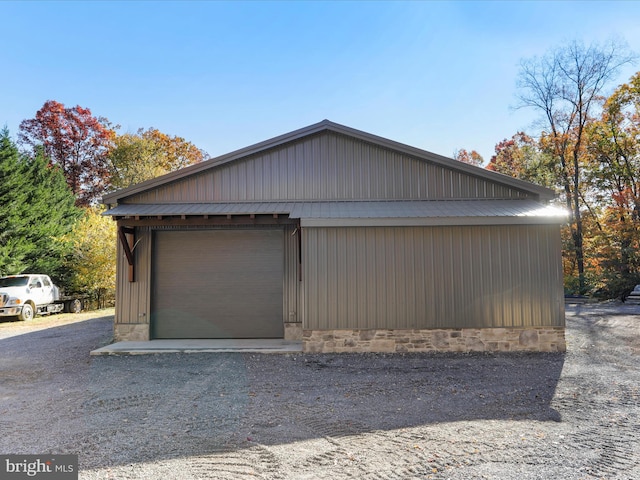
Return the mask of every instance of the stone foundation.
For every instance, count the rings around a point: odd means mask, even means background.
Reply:
[[[116,342],[123,341],[146,341],[150,340],[149,328],[149,324],[114,324],[114,339]]]
[[[312,353],[373,352],[406,353],[415,352],[566,352],[566,345],[563,327],[534,327],[530,328],[439,329],[429,330],[303,330],[303,352]]]

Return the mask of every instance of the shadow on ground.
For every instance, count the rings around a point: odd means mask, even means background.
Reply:
[[[79,454],[82,468],[96,468],[249,448],[258,445],[279,445],[318,438],[329,438],[475,419],[560,421],[560,415],[550,406],[565,362],[564,354],[338,354],[332,355],[178,354],[90,357],[89,351],[109,341],[112,317],[104,317],[0,340],[0,374],[5,379],[0,390],[0,411],[4,412],[5,435],[0,441],[0,451],[25,454],[46,452]]]

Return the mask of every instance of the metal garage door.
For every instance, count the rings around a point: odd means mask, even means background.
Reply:
[[[154,236],[153,281],[151,305],[152,338],[283,338],[283,230],[230,230],[157,231]]]

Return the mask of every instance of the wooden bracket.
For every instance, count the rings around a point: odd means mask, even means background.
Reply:
[[[130,227],[120,226],[118,230],[118,235],[129,266],[128,273],[128,281],[133,283],[134,279],[134,256],[133,252],[135,239],[135,229]]]

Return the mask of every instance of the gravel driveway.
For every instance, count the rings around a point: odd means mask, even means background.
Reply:
[[[179,354],[89,357],[89,351],[110,341],[112,316],[38,329],[16,323],[0,323],[0,454],[79,453],[81,479],[429,479],[640,479],[640,305],[588,305],[567,308],[567,354],[415,354],[409,355],[343,354],[329,355]]]

